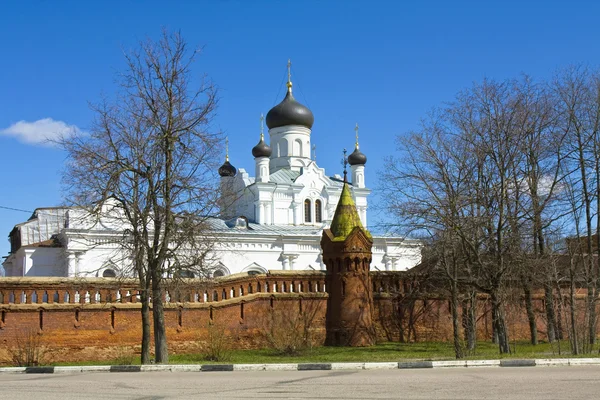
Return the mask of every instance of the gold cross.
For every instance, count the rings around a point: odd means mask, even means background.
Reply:
[[[291,59],[288,59],[287,67],[288,71],[288,81],[286,85],[288,87],[288,91],[291,91],[292,86],[291,77]]]
[[[230,161],[229,160],[228,151],[228,147],[229,141],[227,136],[225,140],[226,144],[226,162]]]
[[[261,113],[260,118],[260,137],[262,141],[264,138],[264,123],[263,125],[264,118],[263,113]]]
[[[359,149],[359,142],[358,138],[359,126],[357,122],[354,130],[355,130],[356,141],[355,146],[356,149]]]

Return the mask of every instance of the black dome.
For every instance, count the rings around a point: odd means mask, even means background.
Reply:
[[[261,138],[258,144],[252,148],[252,154],[255,158],[264,157],[270,157],[272,153],[272,149],[265,143],[263,138],[261,136]]]
[[[365,165],[367,161],[367,159],[366,155],[361,152],[358,148],[355,148],[354,152],[349,155],[351,156],[348,156],[348,163],[351,165]]]
[[[237,169],[232,165],[231,165],[229,161],[225,161],[225,163],[219,168],[218,172],[221,177],[232,177],[236,175]]]
[[[267,113],[266,120],[267,127],[270,129],[288,125],[299,125],[311,129],[314,122],[314,117],[311,111],[306,107],[295,100],[290,90],[289,89],[283,101],[274,107]]]

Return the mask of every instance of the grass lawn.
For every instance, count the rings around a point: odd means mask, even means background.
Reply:
[[[429,360],[451,360],[455,359],[452,343],[438,342],[423,342],[421,343],[385,343],[365,348],[337,347],[317,347],[294,356],[277,354],[271,349],[251,350],[235,350],[230,352],[226,362],[231,363],[290,363],[333,362],[371,362]],[[534,347],[527,342],[511,343],[512,354],[501,356],[498,351],[498,346],[489,342],[479,342],[476,351],[466,358],[471,359],[526,358],[548,358],[571,357],[569,342],[563,341],[560,345],[560,355],[558,344],[541,343]],[[170,362],[174,364],[201,363],[209,363],[204,359],[202,354],[183,354],[170,356]],[[592,354],[583,355],[589,357],[599,356],[596,351]]]
[[[244,364],[249,363],[304,363],[327,362],[374,362],[428,360],[455,360],[452,344],[444,342],[421,342],[419,343],[384,343],[371,347],[362,348],[340,347],[316,347],[293,356],[278,354],[273,350],[269,349],[249,350],[230,350],[224,360],[216,362],[206,361],[204,354],[170,354],[170,364],[193,364],[226,363]],[[526,341],[511,342],[511,354],[501,356],[498,351],[498,346],[489,342],[479,342],[476,351],[465,359],[533,358],[549,358],[572,357],[568,340],[553,344],[543,343],[533,346]],[[140,363],[139,357],[135,358],[121,358],[110,361],[98,361],[71,363],[58,363],[55,365],[103,365],[136,364]],[[590,354],[584,354],[579,357],[599,357],[597,350]]]

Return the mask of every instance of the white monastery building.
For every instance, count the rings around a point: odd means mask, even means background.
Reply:
[[[230,162],[227,154],[225,163],[218,170],[221,179],[221,219],[214,218],[210,221],[217,243],[214,249],[212,272],[215,277],[244,272],[251,273],[264,273],[268,270],[325,270],[320,245],[323,229],[328,228],[335,211],[342,190],[343,178],[338,175],[331,177],[311,159],[311,131],[314,120],[312,112],[293,98],[291,80],[288,78],[286,95],[282,102],[271,109],[266,116],[270,145],[266,144],[262,131],[258,143],[252,150],[254,161],[254,178],[244,168],[236,169]],[[29,220],[15,226],[9,236],[11,250],[2,265],[6,276],[57,276],[66,277],[117,276],[123,268],[116,254],[120,251],[117,238],[122,237],[124,229],[118,218],[112,218],[107,204],[107,217],[93,224],[77,208],[37,208]],[[418,241],[390,235],[386,236],[374,236],[372,270],[406,270],[419,263],[421,246]],[[371,190],[366,187],[364,170],[368,158],[359,150],[358,126],[355,149],[347,158],[353,195],[363,226],[367,227],[368,196]]]

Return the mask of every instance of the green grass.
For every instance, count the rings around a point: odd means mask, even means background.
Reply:
[[[451,360],[455,359],[454,351],[451,343],[435,342],[426,342],[422,343],[386,343],[366,348],[336,347],[317,347],[295,356],[280,355],[269,349],[255,350],[236,350],[231,352],[228,362],[233,363],[293,363],[316,362],[370,362],[428,360]],[[466,359],[530,358],[545,358],[570,357],[570,352],[564,351],[569,349],[568,341],[561,343],[561,354],[559,354],[557,344],[542,343],[534,347],[526,342],[512,343],[513,354],[500,356],[497,345],[487,342],[479,342],[476,352]],[[206,363],[199,354],[171,355],[170,363]]]
[[[170,364],[199,364],[222,363],[248,364],[257,363],[304,363],[327,362],[375,362],[429,360],[455,360],[452,343],[440,342],[421,342],[419,343],[385,343],[370,347],[362,348],[340,347],[315,347],[298,355],[292,356],[278,354],[270,349],[246,350],[230,350],[227,360],[216,362],[206,361],[202,354],[170,354]],[[501,356],[498,351],[498,346],[489,342],[479,342],[475,353],[464,358],[469,359],[542,358],[552,358],[571,357],[569,343],[565,341],[560,342],[560,354],[558,344],[541,343],[535,346],[523,341],[511,342],[511,354]],[[56,363],[55,365],[119,365],[122,361],[118,359],[110,361],[97,361],[70,363]],[[597,350],[592,353],[585,354],[578,357],[599,357]],[[133,364],[141,364],[138,357],[131,360]]]

